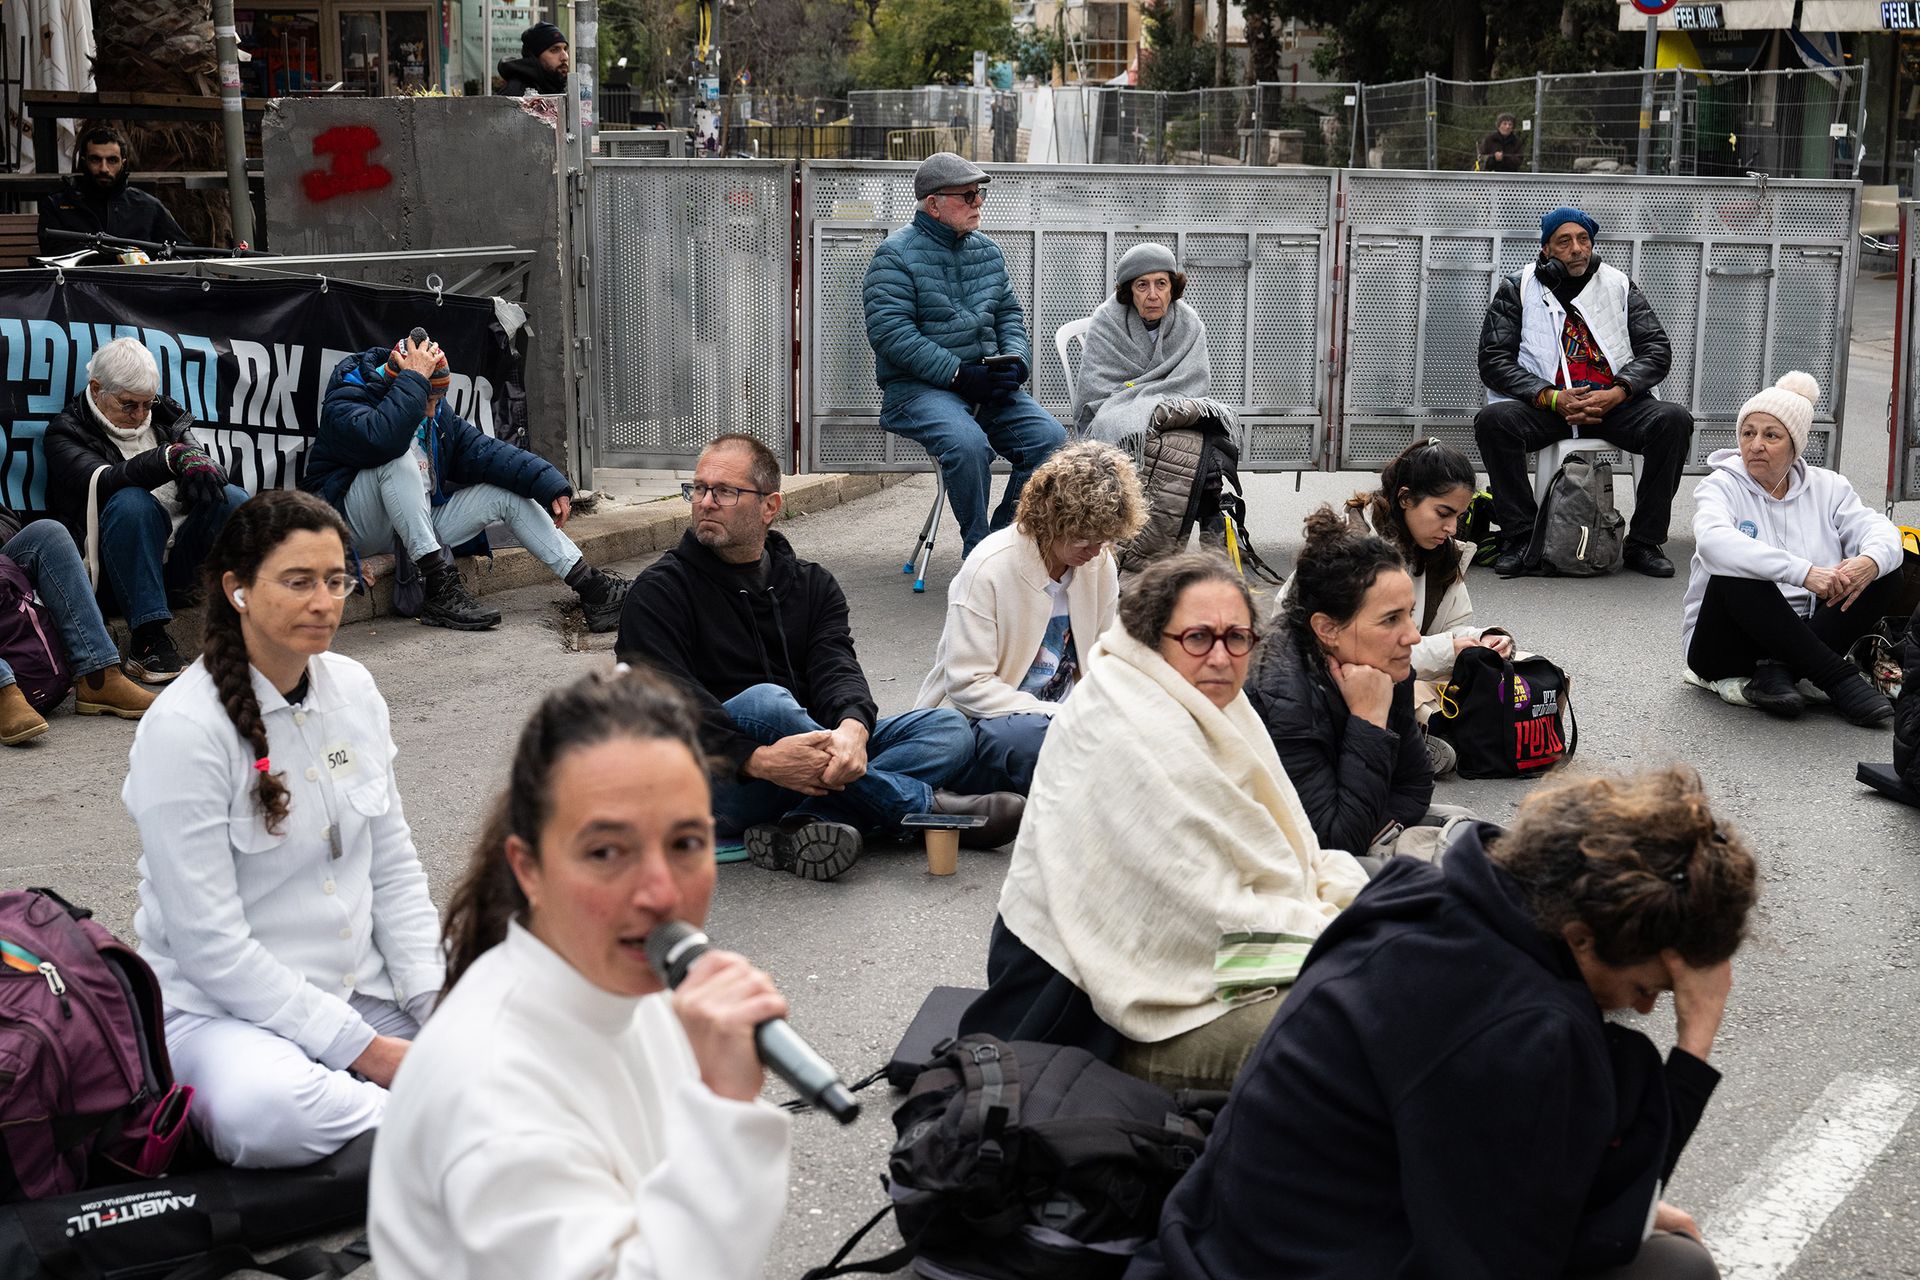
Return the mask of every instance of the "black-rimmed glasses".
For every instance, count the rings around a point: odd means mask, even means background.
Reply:
[[[763,497],[770,496],[766,491],[723,484],[712,486],[697,481],[681,483],[682,498],[692,504],[709,497],[720,507],[734,507],[745,493]]]

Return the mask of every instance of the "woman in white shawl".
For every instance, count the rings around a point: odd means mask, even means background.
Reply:
[[[1186,281],[1171,250],[1157,243],[1137,245],[1119,259],[1113,297],[1100,304],[1084,337],[1072,417],[1076,434],[1137,450],[1153,421],[1154,410],[1169,400],[1206,400],[1202,407],[1233,423],[1233,410],[1210,400],[1210,367],[1205,328],[1197,312],[1182,299]]]
[[[1313,941],[1366,882],[1366,872],[1347,852],[1321,849],[1263,725],[1242,691],[1256,635],[1251,598],[1239,577],[1216,556],[1185,553],[1156,561],[1141,573],[1120,601],[1120,622],[1092,648],[1080,686],[1050,727],[1001,897],[989,955],[989,990],[967,1011],[961,1030],[1081,1046],[1135,1075],[1170,1088],[1228,1088],[1267,1025]]]

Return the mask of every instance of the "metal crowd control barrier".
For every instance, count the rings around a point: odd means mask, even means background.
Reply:
[[[1900,249],[1895,326],[1895,353],[1891,407],[1889,508],[1896,502],[1920,499],[1920,369],[1915,366],[1920,353],[1920,266],[1920,201],[1905,201],[1900,204]]]
[[[1253,470],[1300,470],[1326,465],[1335,207],[1339,170],[988,165],[992,176],[981,226],[1005,252],[1011,281],[1025,311],[1033,353],[1033,395],[1063,421],[1070,410],[1066,383],[1052,339],[1060,325],[1090,314],[1110,294],[1113,265],[1132,246],[1153,240],[1173,248],[1187,275],[1186,299],[1207,324],[1215,397],[1243,409],[1242,467]],[[919,447],[886,435],[878,426],[881,398],[865,329],[860,287],[879,242],[913,218],[912,165],[875,162],[808,162],[801,169],[801,430],[804,469],[854,472],[924,470],[929,464]]]
[[[688,469],[708,440],[735,431],[760,439],[786,460],[792,449],[792,162],[780,160],[632,160],[592,159],[589,215],[593,238],[577,284],[591,291],[592,416],[599,464],[619,467]]]
[[[1342,389],[1339,469],[1374,470],[1419,435],[1436,436],[1478,458],[1470,425],[1486,399],[1476,363],[1485,307],[1502,278],[1536,259],[1539,215],[1562,204],[1580,206],[1600,223],[1599,254],[1632,276],[1658,314],[1673,346],[1673,368],[1658,394],[1689,407],[1696,423],[1689,470],[1700,471],[1709,452],[1734,444],[1734,418],[1745,399],[1789,369],[1810,371],[1822,385],[1807,455],[1816,464],[1837,458],[1846,382],[1859,202],[1859,185],[1845,180],[1773,181],[1652,177],[1355,171],[1345,173],[1346,286],[1338,383]]]

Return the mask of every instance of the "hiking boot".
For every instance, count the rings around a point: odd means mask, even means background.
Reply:
[[[1622,552],[1622,562],[1624,566],[1650,578],[1672,578],[1675,573],[1675,567],[1659,548],[1648,544],[1627,541]]]
[[[1451,743],[1430,733],[1425,736],[1425,748],[1433,777],[1439,779],[1451,776],[1457,768],[1457,752]]]
[[[108,715],[131,720],[139,719],[158,695],[134,683],[115,665],[81,677],[75,683],[76,711],[79,715]]]
[[[502,619],[499,611],[481,605],[467,590],[456,567],[442,560],[425,571],[425,599],[418,618],[422,624],[462,631],[481,631],[497,626]]]
[[[47,722],[29,704],[16,683],[0,687],[0,745],[12,746],[19,745],[47,731]]]
[[[134,635],[133,652],[124,665],[126,673],[134,679],[147,684],[161,684],[171,681],[181,674],[185,664],[164,626],[156,626]]]
[[[747,828],[742,838],[752,865],[763,869],[788,871],[801,878],[817,881],[832,880],[853,866],[863,852],[860,832],[849,825],[797,815],[792,815],[776,823],[760,824]]]
[[[1744,677],[1727,677],[1708,681],[1687,667],[1683,672],[1683,681],[1688,684],[1714,693],[1729,705],[1752,708],[1754,704],[1745,697],[1748,680]]]
[[[621,574],[595,568],[575,587],[589,631],[596,633],[612,632],[618,628],[626,596],[632,581]]]
[[[1865,727],[1880,727],[1890,722],[1895,716],[1894,704],[1850,663],[1846,663],[1844,672],[1831,679],[1820,682],[1834,709],[1854,725]]]
[[[1026,798],[1018,793],[1009,791],[975,795],[963,795],[946,791],[934,791],[932,812],[947,815],[983,816],[988,819],[984,825],[960,830],[958,839],[963,846],[975,849],[998,849],[1011,842],[1017,835],[1023,815]]]
[[[1745,696],[1749,704],[1771,715],[1786,719],[1797,718],[1805,708],[1805,702],[1795,686],[1794,679],[1787,667],[1780,663],[1771,661],[1758,663],[1753,675],[1746,683]]]

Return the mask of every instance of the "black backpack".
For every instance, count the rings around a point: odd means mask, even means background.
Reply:
[[[1115,1280],[1156,1231],[1165,1197],[1198,1157],[1225,1093],[1174,1094],[1117,1070],[1083,1049],[973,1035],[944,1042],[893,1115],[898,1137],[889,1159],[886,1181],[892,1202],[851,1237],[825,1266],[808,1271],[803,1280],[822,1280],[851,1273],[888,1274],[912,1260],[921,1273],[956,1280]],[[906,1243],[883,1257],[846,1264],[847,1255],[891,1212]]]
[[[1553,575],[1585,577],[1614,573],[1622,564],[1625,521],[1614,506],[1611,464],[1582,452],[1570,453],[1552,477],[1539,511],[1527,557],[1528,566]]]

